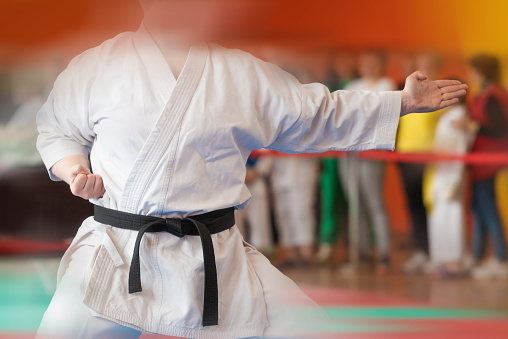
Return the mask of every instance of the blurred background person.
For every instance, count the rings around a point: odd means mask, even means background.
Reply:
[[[432,184],[433,207],[429,215],[429,249],[432,266],[436,268],[436,272],[439,277],[447,278],[462,277],[466,275],[462,263],[465,253],[464,249],[465,235],[464,196],[464,174],[465,164],[460,161],[442,161],[435,164],[434,174]],[[461,103],[444,111],[439,120],[435,134],[434,147],[435,154],[462,155],[467,153],[474,136],[472,132],[458,129],[453,126],[454,121],[464,119],[468,114],[464,99]]]
[[[477,55],[470,60],[469,67],[469,74],[472,81],[480,88],[480,92],[474,100],[470,108],[472,117],[465,117],[454,122],[455,127],[472,133],[478,133],[472,147],[472,152],[478,154],[484,152],[508,152],[508,93],[500,84],[501,72],[499,60],[495,57],[488,55]],[[488,165],[480,164],[471,166],[471,174],[473,182],[472,195],[472,209],[475,218],[473,240],[473,257],[479,264],[485,255],[485,244],[487,236],[490,235],[494,249],[495,256],[474,269],[471,273],[473,277],[479,279],[490,279],[495,278],[508,279],[507,255],[504,232],[497,206],[495,190],[495,175],[505,166],[499,165]]]
[[[334,245],[340,232],[341,222],[345,219],[346,205],[343,188],[338,172],[338,164],[341,160],[337,158],[323,158],[321,161],[321,173],[319,178],[320,194],[320,214],[319,237],[319,249],[317,253],[316,258],[319,263],[324,263],[331,260]],[[343,90],[349,82],[357,77],[357,64],[356,55],[348,51],[342,50],[334,53],[332,57],[329,80],[325,82],[330,91]]]
[[[42,161],[35,145],[38,135],[36,123],[36,115],[44,103],[47,83],[44,73],[40,70],[32,68],[22,69],[21,68],[12,72],[11,90],[12,98],[12,102],[17,108],[14,113],[4,125],[0,125],[0,173],[21,167],[42,167]]]
[[[407,163],[401,162],[399,165],[410,214],[411,222],[411,237],[415,250],[411,257],[403,264],[403,271],[407,273],[414,273],[424,271],[428,266],[428,239],[427,212],[424,203],[424,177],[426,165],[419,163]],[[433,151],[434,135],[441,111],[437,111],[429,114],[414,116],[407,116],[400,119],[396,145],[396,150],[401,153],[425,153]],[[437,52],[424,52],[416,56],[415,63],[415,68],[427,76],[429,80],[434,80],[438,78],[440,74],[442,66],[442,58]]]
[[[332,59],[332,71],[335,76],[333,81],[328,86],[336,90],[343,90],[354,79],[358,78],[358,64],[357,55],[352,51],[344,50],[340,50],[335,52]]]
[[[314,244],[317,220],[315,210],[318,169],[318,164],[315,158],[296,156],[275,157],[271,179],[271,183],[274,205],[275,222],[278,230],[281,253],[279,265],[283,268],[307,266],[312,262],[314,251]]]
[[[358,163],[359,179],[360,223],[359,221],[360,247],[360,253],[363,258],[368,259],[371,257],[371,252],[369,224],[373,226],[375,240],[377,252],[377,272],[381,274],[386,274],[388,269],[389,261],[390,235],[388,219],[383,197],[383,182],[385,170],[385,162],[383,161],[360,158]],[[380,92],[385,91],[391,91],[396,89],[396,84],[390,79],[385,76],[387,58],[383,51],[371,51],[363,52],[359,59],[358,67],[360,78],[352,81],[344,88],[347,90],[364,90]],[[350,159],[345,158],[340,161],[340,171],[343,182],[347,182],[349,177],[350,163]]]
[[[248,205],[245,209],[236,211],[236,225],[240,230],[246,241],[252,245],[266,256],[270,257],[273,246],[273,237],[270,216],[269,193],[267,185],[267,181],[272,168],[273,158],[267,157],[249,157],[247,164],[246,183],[252,195],[252,197]]]
[[[275,226],[278,232],[279,250],[277,264],[281,269],[296,267],[306,267],[313,264],[317,222],[316,203],[318,183],[319,160],[313,157],[297,156],[274,157],[270,181],[272,192]],[[289,72],[293,74],[302,83],[311,83],[316,77],[316,70],[321,67],[316,64],[323,61],[315,51],[301,50],[289,51],[272,51],[271,59],[276,61]],[[282,58],[285,62],[281,62]]]
[[[2,71],[0,67],[0,125],[5,125],[9,120],[13,114],[16,108],[12,101],[12,88],[11,90],[12,75],[7,71],[3,70]]]
[[[402,90],[404,88],[405,84],[405,79],[416,70],[416,59],[414,55],[409,53],[405,53],[402,57],[399,64],[402,75],[402,76],[401,80],[397,83],[397,86],[398,90]]]

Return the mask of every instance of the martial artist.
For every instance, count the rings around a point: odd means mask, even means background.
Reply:
[[[235,214],[236,225],[245,239],[259,251],[269,258],[273,247],[273,241],[272,226],[270,218],[269,191],[267,183],[268,178],[273,166],[273,158],[262,156],[258,157],[249,157],[247,164],[247,169],[245,182],[252,196],[247,207],[241,210],[237,210]]]
[[[237,338],[259,336],[294,337],[285,329],[302,330],[291,320],[301,312],[289,312],[292,303],[311,303],[293,282],[273,267],[267,259],[243,240],[234,222],[233,210],[245,207],[251,195],[244,183],[247,159],[251,151],[264,147],[291,153],[339,150],[393,149],[399,117],[412,112],[427,112],[455,104],[468,88],[457,81],[427,81],[423,74],[415,73],[408,78],[406,88],[400,92],[330,92],[321,84],[302,85],[287,73],[246,53],[199,41],[224,21],[214,11],[215,1],[201,1],[196,12],[196,2],[152,0],[144,3],[145,19],[138,32],[124,33],[76,57],[58,78],[48,100],[38,115],[38,147],[52,179],[69,182],[71,192],[96,204],[95,216],[85,220],[61,262],[57,289],[38,332],[38,338],[137,338],[143,332],[190,338]]]
[[[464,177],[465,163],[458,161],[443,161],[435,164],[432,186],[433,207],[428,219],[429,223],[429,252],[433,267],[437,268],[436,274],[443,277],[455,277],[463,275],[462,261],[464,258],[465,226],[464,203]],[[447,110],[441,116],[435,133],[434,150],[437,154],[462,155],[467,153],[474,138],[474,134],[454,127],[453,122],[466,118],[467,112],[467,106],[463,103]]]

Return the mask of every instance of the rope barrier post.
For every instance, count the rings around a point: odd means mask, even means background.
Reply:
[[[348,206],[349,222],[349,258],[351,267],[354,271],[358,269],[360,262],[360,251],[359,246],[360,242],[359,221],[360,214],[359,203],[359,157],[357,152],[349,152],[348,155],[348,192],[349,202]]]

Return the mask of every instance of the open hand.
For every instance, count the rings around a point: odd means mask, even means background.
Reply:
[[[76,165],[71,168],[71,172],[70,187],[71,191],[74,195],[82,198],[87,200],[92,199],[98,199],[104,196],[105,190],[102,178],[101,176],[91,173],[89,169],[81,165]]]
[[[402,99],[401,116],[411,113],[417,113],[432,112],[458,103],[460,98],[466,94],[468,86],[456,80],[446,80],[428,81],[426,76],[419,72],[415,72],[409,76],[406,80],[405,88],[402,92]]]

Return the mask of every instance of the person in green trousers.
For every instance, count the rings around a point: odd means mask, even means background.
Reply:
[[[331,260],[333,249],[339,235],[341,221],[347,210],[346,203],[341,182],[338,173],[338,163],[341,159],[333,158],[325,158],[321,160],[322,170],[320,180],[320,198],[321,204],[319,234],[319,249],[317,255],[317,259],[318,263],[325,263]],[[349,82],[357,77],[357,71],[356,56],[352,53],[345,51],[339,51],[334,55],[332,67],[335,77],[334,81],[328,81],[327,86],[332,91],[344,89]]]

